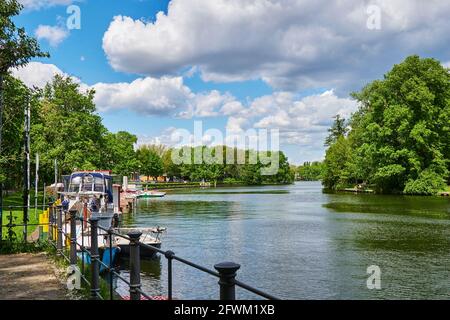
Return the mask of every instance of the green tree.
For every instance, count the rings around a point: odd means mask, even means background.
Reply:
[[[32,118],[31,138],[33,151],[41,154],[41,176],[48,181],[52,181],[54,159],[58,160],[59,167],[62,172],[69,173],[74,170],[80,170],[107,169],[108,164],[104,160],[109,157],[105,155],[107,148],[105,137],[108,131],[103,125],[101,117],[95,113],[95,106],[93,102],[94,94],[93,89],[82,93],[78,84],[68,77],[55,76],[52,82],[48,84],[40,94],[38,106]]]
[[[345,136],[348,131],[346,124],[346,120],[343,118],[338,114],[337,115],[333,117],[335,119],[331,128],[329,129],[328,130],[329,134],[325,140],[324,146],[329,146],[337,141],[338,137]]]
[[[14,23],[12,19],[19,14],[23,7],[17,0],[2,0],[0,3],[0,214],[3,203],[3,184],[5,179],[4,164],[8,161],[4,157],[4,153],[2,149],[3,143],[3,122],[4,100],[4,80],[7,74],[10,69],[23,66],[29,62],[32,57],[46,57],[49,55],[41,51],[37,42],[35,39],[27,35],[24,28],[18,28]]]
[[[324,166],[322,162],[305,162],[300,166],[295,169],[295,170],[298,174],[299,180],[312,181],[317,181],[322,179],[323,174]]]
[[[4,141],[9,142],[4,144],[0,158],[0,164],[1,168],[0,173],[0,179],[7,189],[17,189],[22,184],[23,178],[23,138],[24,112],[23,108],[18,108],[18,106],[22,106],[28,103],[28,98],[31,94],[30,90],[20,81],[7,74],[4,79],[4,91],[3,134]],[[36,107],[35,100],[32,100],[32,113]]]
[[[143,145],[137,150],[136,154],[138,159],[140,163],[140,171],[149,178],[150,176],[157,177],[163,174],[163,163],[161,157],[149,146]]]
[[[173,163],[172,158],[172,153],[175,150],[171,149],[167,149],[164,153],[162,157],[164,171],[167,175],[169,177],[180,177],[181,175],[181,167]]]
[[[348,139],[342,136],[337,139],[337,141],[328,148],[324,162],[325,169],[324,169],[322,182],[326,189],[338,189],[344,187],[349,183],[348,162],[350,158],[351,151],[351,147]]]
[[[392,68],[385,76],[383,80],[376,80],[352,96],[360,103],[359,109],[352,117],[349,124],[352,128],[347,137],[332,144],[327,151],[325,186],[336,186],[337,181],[352,183],[356,181],[363,181],[374,186],[380,192],[389,193],[404,192],[410,194],[428,194],[438,192],[442,185],[441,181],[449,181],[450,156],[450,73],[435,59],[422,59],[417,56],[411,56]],[[423,188],[424,184],[428,184],[429,188]]]
[[[115,173],[125,176],[129,176],[138,171],[140,164],[133,146],[137,143],[137,137],[134,135],[124,131],[120,131],[116,133],[108,133],[105,135],[106,147],[104,160],[107,165],[107,167]]]

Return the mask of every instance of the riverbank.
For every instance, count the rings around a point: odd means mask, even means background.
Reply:
[[[234,187],[239,188],[241,187],[276,186],[290,185],[294,183],[289,184],[285,183],[263,183],[259,185],[251,185],[243,183],[217,183],[215,186],[212,182],[210,185],[203,185],[199,182],[191,182],[187,183],[165,183],[145,184],[141,185],[145,188],[152,189],[157,189],[166,190],[184,188],[230,188]]]
[[[376,190],[367,188],[347,187],[345,188],[340,188],[336,190],[322,189],[326,192],[350,193],[361,193],[380,194],[384,194],[376,192]],[[433,195],[417,194],[408,194],[403,192],[395,193],[390,193],[388,194],[394,195],[415,196],[423,196],[427,197],[434,196],[450,196],[450,186],[448,186],[446,190],[442,190]]]

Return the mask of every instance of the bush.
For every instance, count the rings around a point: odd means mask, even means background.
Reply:
[[[404,190],[404,194],[417,195],[435,195],[441,190],[445,189],[446,187],[445,179],[438,174],[430,170],[424,170],[419,176],[419,178],[415,180],[409,180],[406,184]]]
[[[12,241],[2,240],[0,246],[0,254],[4,254],[27,253],[35,253],[47,251],[50,249],[50,244],[46,241],[29,242],[17,241]]]

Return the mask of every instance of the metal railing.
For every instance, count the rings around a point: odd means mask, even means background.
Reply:
[[[16,223],[15,221],[18,217],[13,215],[13,211],[19,211],[17,209],[25,209],[23,208],[45,210],[49,208],[49,205],[39,205],[37,206],[29,206],[31,207],[23,206],[2,206],[2,213],[0,216],[0,240],[4,239],[3,238],[3,228],[7,228],[7,238],[10,242],[16,240],[17,236],[16,232],[12,229],[19,227],[23,227],[23,241],[27,243],[28,235],[28,227],[34,227],[32,226],[41,227],[48,225],[48,223],[28,223],[29,218],[21,223]],[[7,224],[3,224],[3,217],[5,217],[8,222]]]
[[[112,228],[108,229],[98,225],[99,218],[84,219],[76,210],[64,211],[62,205],[50,206],[49,215],[48,241],[55,247],[57,256],[64,258],[71,265],[75,266],[78,262],[77,252],[81,251],[81,280],[89,286],[91,299],[105,299],[100,293],[100,271],[101,265],[109,276],[109,299],[114,299],[113,276],[117,277],[128,286],[131,300],[141,300],[141,296],[152,301],[151,296],[141,289],[141,260],[140,251],[142,247],[160,254],[167,260],[167,300],[173,300],[173,262],[176,261],[218,278],[220,300],[236,300],[236,286],[263,298],[271,300],[279,300],[274,296],[236,280],[237,271],[241,268],[239,264],[232,262],[224,262],[214,265],[215,271],[204,267],[178,256],[170,250],[164,250],[140,241],[142,233],[138,231],[130,232],[126,235],[118,233]],[[129,241],[130,250],[129,265],[129,280],[125,279],[114,267],[112,253],[113,245],[113,236],[120,237]],[[100,257],[98,244],[99,231],[107,237],[109,252],[109,264],[105,264]],[[90,280],[85,277],[85,255],[90,256]],[[77,240],[77,220],[81,223],[81,244]],[[64,252],[67,246],[66,239],[70,239],[69,255]],[[88,236],[90,246],[88,250],[85,244],[85,236]],[[70,232],[67,231],[67,219],[70,219]]]

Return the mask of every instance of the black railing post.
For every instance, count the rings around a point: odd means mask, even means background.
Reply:
[[[13,234],[14,234],[12,229],[14,225],[13,222],[12,208],[13,207],[9,206],[9,221],[7,227],[8,225],[8,238],[10,243],[12,243],[13,239]]]
[[[233,281],[236,276],[236,272],[240,267],[240,265],[232,262],[225,262],[214,265],[214,268],[219,272],[220,278],[218,283],[220,286],[220,300],[235,300],[235,285]]]
[[[173,283],[172,266],[173,258],[175,255],[175,253],[171,251],[166,251],[165,254],[168,264],[168,300],[172,300],[172,289]]]
[[[60,257],[63,253],[63,243],[62,224],[62,206],[58,204],[56,212],[57,216],[57,253]]]
[[[99,299],[99,291],[100,293],[99,284],[99,257],[100,259],[98,248],[98,217],[89,219],[91,226],[91,238],[90,240],[91,244],[90,248],[91,256],[91,299]]]
[[[86,251],[84,244],[84,239],[85,235],[84,230],[84,226],[85,222],[83,216],[81,215],[79,219],[80,219],[81,229],[81,241],[82,259],[81,263],[82,269],[82,274],[84,274],[85,268],[85,249]]]
[[[109,285],[110,293],[109,291],[110,296],[110,300],[113,300],[114,298],[113,278],[113,272],[116,271],[112,268],[114,267],[113,264],[112,260],[113,260],[112,256],[113,240],[113,230],[111,227],[109,230],[108,228],[108,232],[109,252],[109,275],[110,287]]]
[[[139,240],[142,234],[141,232],[131,232],[127,234],[130,239],[130,300],[140,300],[141,296],[140,291],[141,286],[140,273],[140,247]]]
[[[76,265],[77,263],[77,243],[76,224],[76,220],[77,210],[70,210],[70,235],[71,239],[70,246],[70,264],[72,265]]]

